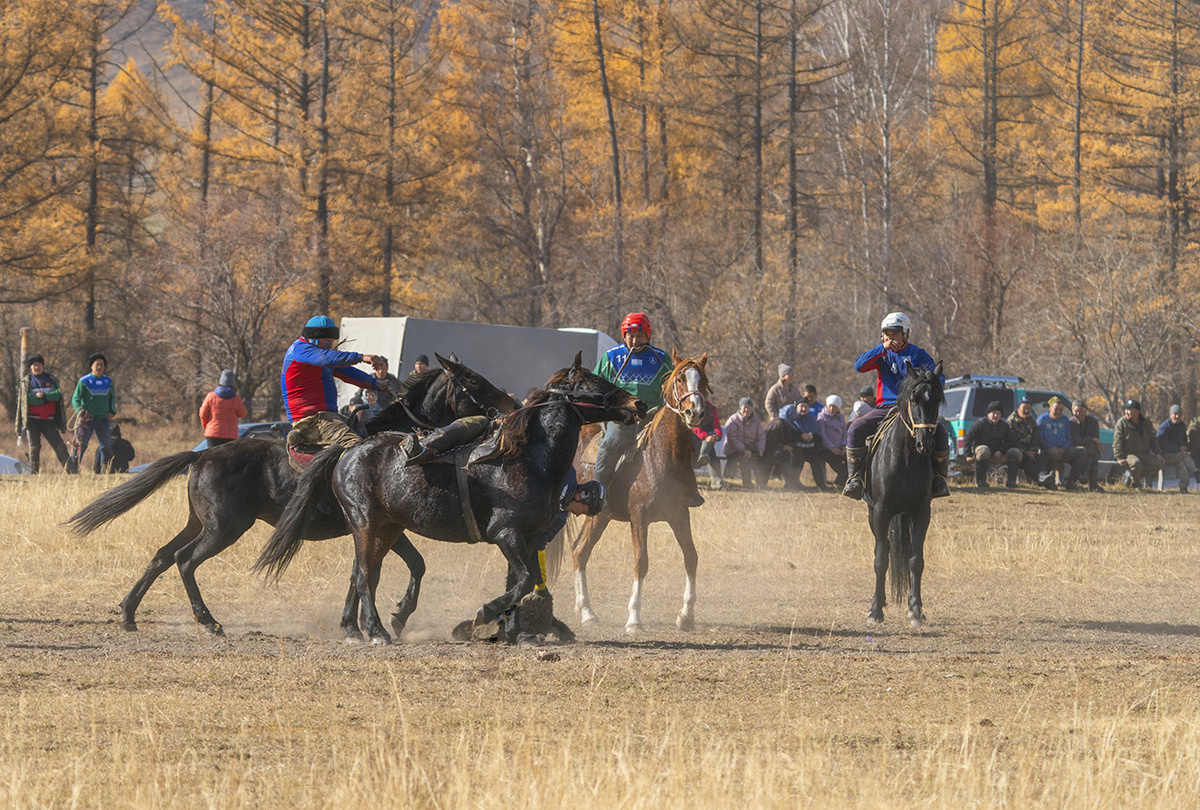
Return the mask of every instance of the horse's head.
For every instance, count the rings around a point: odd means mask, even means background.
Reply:
[[[561,370],[551,377],[546,386],[545,392],[547,400],[558,400],[572,403],[583,417],[585,423],[591,423],[612,421],[633,424],[645,416],[647,409],[645,403],[609,381],[587,370],[581,363],[581,353],[577,353],[572,366]]]
[[[919,367],[910,366],[898,393],[897,404],[901,420],[915,441],[918,452],[923,454],[935,450],[935,436],[940,417],[940,408],[945,400],[941,383],[942,363],[938,362],[933,372]]]
[[[444,370],[448,383],[446,393],[447,401],[456,416],[481,415],[492,417],[513,412],[517,407],[517,403],[511,396],[495,386],[485,378],[458,361],[457,357],[452,353],[449,359],[435,353],[435,357]]]
[[[673,350],[672,355],[675,365],[672,372],[663,384],[663,397],[666,407],[677,413],[689,428],[700,427],[707,411],[707,399],[711,392],[706,374],[707,354],[703,354],[697,359],[683,358]]]

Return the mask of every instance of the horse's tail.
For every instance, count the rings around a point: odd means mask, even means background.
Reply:
[[[106,492],[64,522],[76,535],[85,536],[128,511],[176,476],[184,472],[202,453],[189,451],[172,455],[153,462],[145,470],[128,481]]]
[[[888,527],[889,545],[889,563],[892,600],[894,604],[905,604],[911,583],[911,572],[909,566],[909,559],[912,553],[912,518],[906,514],[897,514],[892,519]]]
[[[300,478],[295,492],[283,511],[267,544],[251,570],[264,573],[269,580],[278,580],[303,543],[315,517],[322,496],[332,495],[332,477],[334,469],[345,449],[342,445],[334,444],[319,453],[309,464]]]

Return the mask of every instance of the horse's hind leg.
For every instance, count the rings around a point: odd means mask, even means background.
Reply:
[[[254,519],[247,521],[210,520],[194,543],[182,547],[175,555],[175,562],[182,580],[192,608],[195,621],[213,635],[223,635],[224,631],[220,624],[214,619],[203,600],[194,575],[196,569],[205,561],[232,545],[253,525]]]
[[[691,528],[689,511],[685,509],[681,515],[668,522],[674,533],[682,552],[685,571],[685,586],[683,607],[677,616],[676,623],[679,630],[689,631],[695,628],[694,607],[696,599],[696,576],[698,559]]]
[[[426,570],[423,557],[402,531],[392,545],[392,551],[401,556],[407,565],[410,572],[410,580],[405,593],[392,616],[391,621],[392,629],[398,638],[401,634],[408,619],[417,608],[421,582]]]
[[[201,533],[202,525],[198,517],[192,512],[186,527],[169,542],[157,550],[143,574],[120,603],[121,625],[126,631],[137,631],[135,615],[140,603],[149,589],[159,576],[175,564],[175,556],[178,551],[192,542]]]
[[[340,624],[344,634],[344,640],[348,642],[357,641],[362,641],[362,634],[359,627],[358,614],[360,605],[359,590],[357,584],[359,573],[357,557],[353,563],[349,587]]]
[[[611,519],[610,515],[605,512],[587,519],[582,535],[577,543],[572,549],[575,571],[576,599],[576,610],[580,615],[582,624],[597,623],[598,618],[591,608],[587,584],[586,568],[592,551]]]
[[[627,634],[634,635],[641,631],[643,626],[641,618],[641,595],[645,579],[648,572],[648,545],[647,541],[648,525],[641,511],[631,509],[631,537],[634,555],[634,580],[628,607],[628,617],[625,627]]]
[[[885,586],[889,560],[888,529],[891,517],[884,515],[877,515],[873,507],[869,513],[870,518],[869,522],[875,541],[874,569],[876,577],[876,581],[873,601],[867,617],[868,624],[875,624],[884,622],[884,615],[883,608],[886,604]]]

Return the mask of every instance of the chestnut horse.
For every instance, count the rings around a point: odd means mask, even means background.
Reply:
[[[598,515],[588,518],[572,549],[575,570],[576,608],[585,624],[598,621],[588,595],[586,569],[591,553],[611,519],[630,523],[634,555],[634,580],[625,630],[632,635],[642,629],[641,600],[643,582],[648,572],[647,537],[649,524],[665,521],[671,528],[682,551],[686,578],[683,606],[676,619],[677,628],[690,631],[694,626],[697,557],[688,510],[697,492],[694,465],[693,428],[700,426],[706,413],[707,397],[711,392],[705,371],[707,354],[697,359],[684,359],[672,351],[675,367],[663,385],[664,407],[660,409],[638,441],[642,451],[618,469],[606,497],[607,508]],[[593,427],[582,436],[575,464],[580,482],[591,479],[594,465],[582,460],[584,449],[599,429]]]

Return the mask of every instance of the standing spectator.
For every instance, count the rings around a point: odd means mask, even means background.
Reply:
[[[859,392],[859,398],[854,404],[850,415],[848,421],[852,422],[863,414],[872,410],[876,407],[875,393],[873,386],[863,386]]]
[[[421,374],[429,369],[429,361],[428,356],[420,353],[414,362],[413,373]]]
[[[98,475],[102,472],[113,473],[128,473],[130,463],[135,457],[135,451],[131,443],[123,438],[119,424],[114,423],[111,427],[112,443],[112,456],[107,465],[107,469],[103,463],[99,449],[94,453],[93,472]]]
[[[831,395],[826,398],[824,409],[817,415],[823,441],[821,458],[835,473],[835,487],[839,490],[844,487],[847,471],[845,456],[847,425],[844,415],[841,413],[842,401],[838,395]]]
[[[803,397],[809,402],[809,413],[815,417],[819,417],[824,408],[823,404],[818,398],[818,392],[816,386],[812,384],[805,384]]]
[[[803,397],[798,389],[794,384],[794,369],[789,365],[781,363],[778,367],[779,379],[768,391],[765,398],[765,405],[768,421],[779,416],[779,412],[785,405],[798,403]]]
[[[373,355],[372,368],[373,374],[377,380],[376,399],[380,411],[394,402],[400,391],[400,383],[397,377],[389,372],[389,361],[384,355]],[[359,411],[372,407],[365,401],[365,392],[369,389],[358,389],[349,401],[348,413],[353,416]]]
[[[73,393],[72,404],[77,416],[75,462],[77,466],[83,458],[93,432],[100,447],[103,464],[112,457],[112,439],[110,431],[110,420],[116,417],[114,382],[106,375],[106,356],[100,352],[96,352],[87,357],[91,372],[80,378]]]
[[[247,417],[247,410],[242,400],[236,391],[237,383],[233,370],[225,369],[220,373],[218,385],[206,395],[199,410],[199,416],[209,448],[235,440],[239,437],[238,420]]]
[[[1197,468],[1188,451],[1187,431],[1184,420],[1181,405],[1175,404],[1170,406],[1168,419],[1163,421],[1158,428],[1157,436],[1165,465],[1175,466],[1179,471],[1179,488],[1181,493],[1188,493],[1190,480],[1196,476]]]
[[[1073,491],[1078,490],[1078,482],[1083,473],[1087,455],[1086,449],[1081,446],[1074,446],[1072,442],[1069,418],[1064,413],[1065,400],[1055,395],[1049,402],[1049,411],[1037,418],[1038,430],[1038,437],[1042,445],[1045,462],[1043,466],[1047,472],[1058,473],[1065,489]],[[1066,471],[1068,464],[1070,469],[1070,478]]]
[[[1032,402],[1027,398],[1022,398],[1016,410],[1007,418],[1007,422],[1012,431],[1016,446],[1022,453],[1020,465],[1030,483],[1039,484],[1049,489],[1056,489],[1053,476],[1043,476],[1041,466],[1041,452],[1042,448],[1038,434],[1038,426],[1032,410]]]
[[[758,486],[763,489],[767,488],[766,473],[762,463],[766,440],[764,427],[754,412],[752,399],[744,396],[739,402],[739,410],[727,420],[724,429],[725,439],[726,471],[732,476],[740,464],[744,489],[753,489],[752,473],[757,478]]]
[[[1086,461],[1089,492],[1102,492],[1103,490],[1099,483],[1099,461],[1102,449],[1098,419],[1089,415],[1086,403],[1082,400],[1077,400],[1073,406],[1073,416],[1070,421],[1073,445],[1083,447],[1087,455]]]
[[[1005,463],[1007,468],[1006,487],[1010,489],[1017,488],[1016,477],[1022,458],[1022,452],[1016,445],[1016,438],[1009,424],[1003,420],[1002,406],[999,401],[991,401],[985,418],[975,421],[964,437],[964,451],[967,456],[975,455],[975,480],[978,488],[985,489],[989,487],[988,476],[992,464]]]
[[[715,405],[709,403],[700,426],[693,429],[694,438],[693,442],[696,455],[694,466],[699,467],[708,467],[710,474],[710,489],[719,490],[723,487],[719,458],[717,458],[715,445],[724,437],[720,418]]]
[[[18,382],[16,428],[19,437],[24,430],[29,441],[29,460],[34,474],[39,473],[42,438],[44,437],[53,449],[61,465],[66,469],[68,465],[68,452],[60,433],[65,427],[65,417],[60,386],[57,379],[45,371],[44,358],[40,353],[33,353],[25,359],[26,374]]]
[[[1113,453],[1119,465],[1130,473],[1129,486],[1141,489],[1144,480],[1158,473],[1164,465],[1155,429],[1149,421],[1142,416],[1140,401],[1131,398],[1124,405],[1122,418],[1118,420],[1114,428]]]
[[[826,481],[824,465],[821,455],[823,444],[820,427],[816,417],[810,413],[807,400],[802,399],[798,404],[784,406],[780,413],[780,419],[791,427],[791,488],[799,490],[799,480],[804,464],[808,462],[816,487],[823,492],[828,489]],[[785,490],[789,489],[789,479],[785,478]]]

